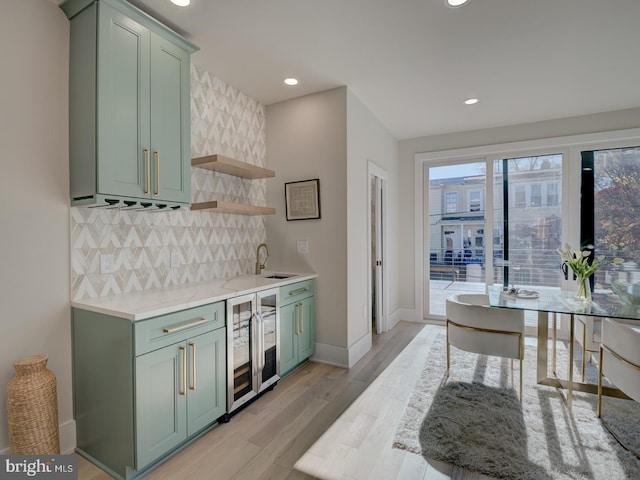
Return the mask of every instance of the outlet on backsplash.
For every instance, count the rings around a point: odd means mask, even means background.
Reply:
[[[100,270],[101,274],[110,274],[115,271],[115,267],[114,263],[115,263],[113,254],[101,254],[100,257]]]

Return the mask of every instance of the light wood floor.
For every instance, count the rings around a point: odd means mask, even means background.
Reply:
[[[191,479],[301,480],[317,478],[326,479],[444,479],[465,480],[486,478],[445,465],[431,466],[420,456],[391,448],[391,441],[405,404],[424,362],[424,354],[429,348],[431,335],[419,334],[425,325],[401,321],[393,330],[380,336],[374,335],[374,346],[368,354],[350,370],[310,362],[280,382],[275,388],[235,415],[228,424],[220,425],[149,473],[144,479]],[[79,457],[79,480],[102,480],[112,478],[83,458]],[[394,372],[387,372],[372,388],[368,388],[415,338],[411,346],[393,367]],[[333,438],[341,440],[338,448],[329,448]],[[348,408],[357,401],[357,408]],[[293,469],[297,461],[299,470]],[[344,413],[339,423],[335,421]],[[430,326],[426,329],[441,328]]]

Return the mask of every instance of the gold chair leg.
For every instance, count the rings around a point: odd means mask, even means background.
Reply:
[[[446,332],[446,366],[445,377],[449,378],[448,377],[449,375],[450,361],[450,353],[449,332],[449,323],[447,319]]]
[[[600,344],[599,353],[598,379],[597,402],[597,417],[601,419],[602,399],[602,380],[603,372],[602,374],[603,356],[603,348]]]
[[[586,350],[586,325],[583,324],[583,333],[582,352],[582,356],[581,375],[582,379],[581,380],[583,384],[585,380],[585,372]]]
[[[520,383],[519,387],[520,401],[522,404],[523,398],[523,359],[521,356],[520,361]]]

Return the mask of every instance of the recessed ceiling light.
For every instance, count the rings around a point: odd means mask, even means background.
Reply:
[[[182,7],[190,5],[191,1],[192,0],[169,0],[174,4]]]
[[[284,79],[284,83],[289,86],[294,86],[298,84],[299,83],[297,79],[292,77],[290,77]]]
[[[469,2],[471,0],[445,0],[445,5],[448,7],[458,7],[463,5]]]
[[[472,105],[478,103],[478,98],[469,98],[463,102],[467,105]]]

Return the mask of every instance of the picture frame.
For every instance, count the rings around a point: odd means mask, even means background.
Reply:
[[[319,179],[310,179],[301,181],[289,182],[285,183],[286,221],[321,219]]]

